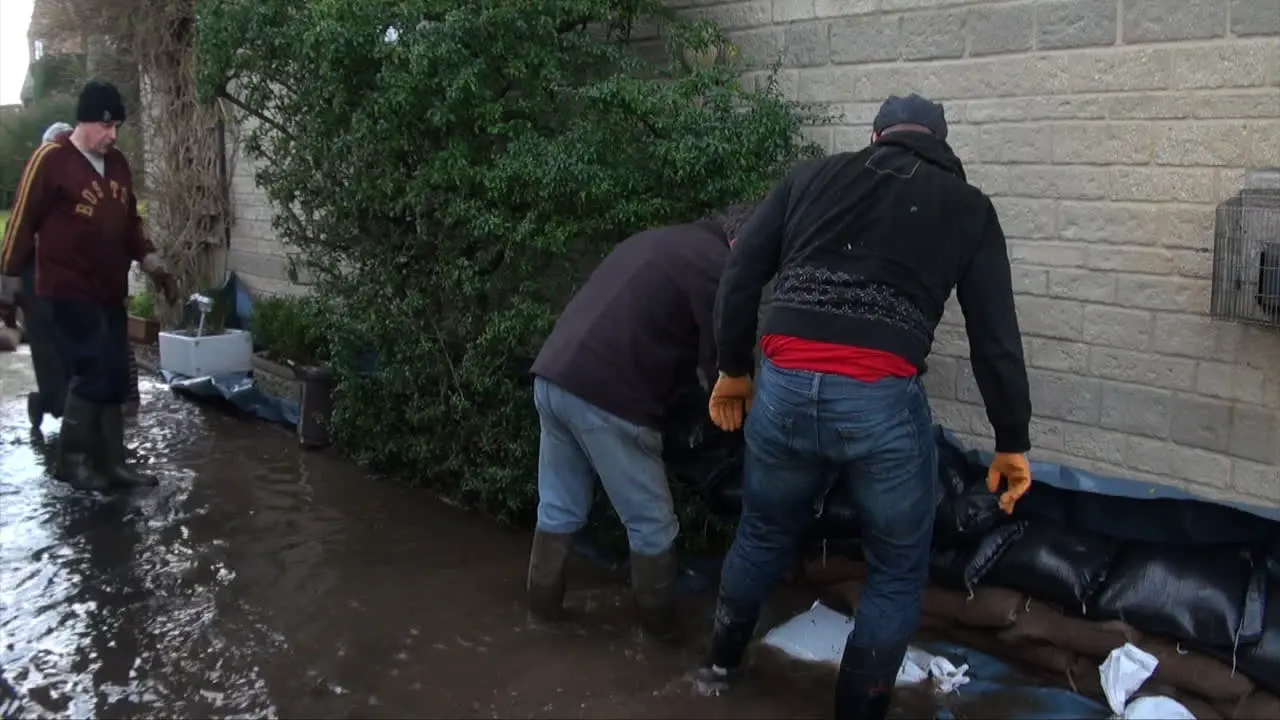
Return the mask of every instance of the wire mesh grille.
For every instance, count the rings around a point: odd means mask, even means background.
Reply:
[[[1213,317],[1280,328],[1280,189],[1243,190],[1219,205],[1216,212],[1211,309]]]

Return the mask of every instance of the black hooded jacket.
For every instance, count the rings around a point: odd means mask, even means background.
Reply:
[[[776,275],[773,299],[763,318],[763,332],[886,351],[907,359],[924,372],[938,322],[954,288],[965,316],[974,372],[995,432],[997,451],[1028,451],[1031,403],[1005,239],[994,207],[986,195],[966,182],[962,164],[945,142],[927,133],[896,131],[856,153],[842,153],[803,164],[777,185],[740,233],[726,266],[718,293],[716,327],[720,371],[737,377],[751,372],[757,333],[757,311],[763,286]]]

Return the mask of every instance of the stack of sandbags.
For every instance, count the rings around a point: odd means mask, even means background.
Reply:
[[[1145,635],[1121,621],[1095,621],[1066,615],[1019,592],[992,586],[976,586],[969,592],[932,585],[925,591],[920,626],[964,646],[1039,670],[1081,694],[1103,699],[1099,668],[1111,650],[1130,642],[1155,656],[1160,663],[1141,694],[1166,695],[1179,701],[1201,719],[1255,720],[1280,718],[1280,697],[1258,686],[1241,672],[1220,661],[1158,637]],[[825,566],[810,562],[805,579],[820,590],[823,604],[850,614],[856,607],[865,581],[865,565],[854,561],[827,559]]]

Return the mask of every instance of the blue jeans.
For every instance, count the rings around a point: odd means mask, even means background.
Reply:
[[[630,422],[606,412],[540,377],[534,381],[534,397],[541,427],[539,456],[537,528],[543,532],[570,534],[578,531],[587,523],[597,477],[626,530],[631,551],[640,556],[655,556],[670,550],[680,529],[662,458],[663,441],[660,431]]]
[[[846,377],[778,368],[765,360],[758,378],[755,399],[745,425],[746,452],[744,465],[743,510],[733,543],[724,563],[719,594],[721,612],[753,626],[767,595],[792,565],[834,477],[855,505],[869,573],[855,616],[856,623],[848,642],[854,646],[875,648],[909,640],[917,628],[923,591],[927,584],[934,515],[937,453],[926,394],[918,378],[861,382]]]

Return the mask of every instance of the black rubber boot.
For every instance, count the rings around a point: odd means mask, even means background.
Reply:
[[[124,439],[124,411],[122,405],[102,406],[100,413],[100,430],[103,446],[102,467],[113,487],[123,489],[154,486],[158,484],[157,476],[139,472],[130,467],[127,460],[128,454]]]
[[[641,627],[655,639],[670,640],[677,636],[678,630],[675,588],[679,570],[676,556],[669,551],[655,556],[644,556],[632,554],[630,559],[633,596]]]
[[[713,630],[708,656],[702,665],[694,674],[695,685],[702,694],[717,695],[728,689],[740,671],[747,648],[754,634],[758,619],[758,613],[745,613],[735,612],[724,603],[718,600],[715,610]]]
[[[102,453],[102,442],[99,427],[99,406],[87,402],[69,393],[63,415],[60,437],[60,445],[55,472],[56,477],[77,489],[102,492],[111,489],[111,483],[98,469]]]
[[[33,431],[39,431],[43,422],[44,410],[43,400],[39,392],[33,391],[28,393],[27,398],[27,409],[29,421]]]
[[[869,648],[858,647],[848,642],[843,655],[836,683],[835,696],[834,720],[884,720],[888,714],[898,673],[907,649],[907,644]]]
[[[553,533],[537,530],[534,535],[529,564],[526,588],[530,618],[539,622],[556,622],[567,619],[563,603],[566,588],[566,572],[572,545],[573,534]]]

